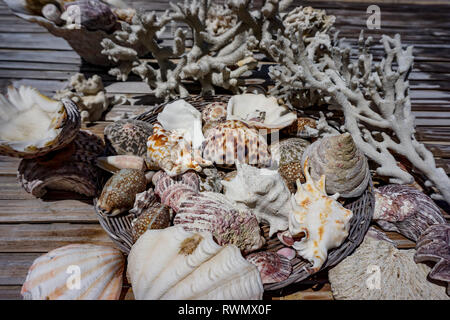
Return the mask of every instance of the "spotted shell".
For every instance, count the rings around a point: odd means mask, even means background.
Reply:
[[[446,222],[439,209],[432,199],[422,192],[410,186],[391,184],[375,189],[375,205],[373,218],[382,229],[388,231],[393,231],[398,232],[410,239],[416,241],[425,230],[430,226],[434,224],[441,224]]]
[[[116,173],[107,181],[99,198],[97,204],[97,209],[104,214],[114,216],[119,214],[132,208],[135,201],[136,194],[143,192],[146,188],[146,180],[143,171],[134,169],[123,169]]]
[[[298,180],[302,183],[306,182],[305,181],[305,177],[304,176],[302,167],[301,162],[292,162],[287,164],[283,165],[278,168],[278,171],[280,175],[283,179],[286,184],[286,185],[291,193],[295,193],[297,189],[296,186],[296,181]]]
[[[72,244],[51,251],[41,256],[35,260],[29,270],[21,291],[23,298],[29,300],[113,300],[119,299],[122,287],[122,277],[124,266],[124,258],[120,251],[112,247],[99,245],[85,244]]]
[[[152,125],[146,122],[132,119],[125,119],[121,120],[118,120],[104,128],[105,143],[111,147],[115,154],[120,155],[126,155],[145,156],[147,151],[146,145],[148,137],[152,135],[153,129]]]
[[[90,30],[101,30],[108,32],[116,27],[117,19],[116,15],[111,10],[109,6],[102,2],[97,0],[80,0],[71,2],[65,4],[65,10],[61,16],[61,19],[65,20],[67,25],[81,25]]]
[[[227,108],[227,104],[223,102],[214,102],[207,105],[202,111],[202,117],[203,125],[202,129],[204,133],[209,129],[217,125],[222,122],[226,121],[226,117],[227,113],[226,108]]]
[[[262,282],[263,284],[267,284],[280,282],[285,280],[289,277],[292,272],[292,266],[288,258],[273,252],[264,251],[250,254],[245,257],[247,261],[255,265],[260,273]]]
[[[295,136],[303,138],[308,138],[312,137],[316,135],[315,130],[316,132],[317,124],[315,119],[303,117],[300,117],[290,125],[282,130],[282,133],[285,134],[292,136]]]

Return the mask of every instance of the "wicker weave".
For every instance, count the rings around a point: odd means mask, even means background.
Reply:
[[[345,207],[353,211],[353,217],[350,222],[350,226],[349,235],[342,245],[328,252],[328,257],[321,269],[333,266],[337,264],[354,251],[357,246],[361,243],[368,229],[372,218],[374,206],[374,201],[372,180],[370,180],[368,187],[360,197],[346,200]],[[131,213],[114,217],[105,216],[97,210],[96,211],[101,225],[112,239],[124,253],[128,254],[133,244],[131,230],[131,221],[137,216]],[[293,283],[298,283],[312,275],[307,270],[311,267],[311,263],[296,256],[292,261],[293,271],[289,278],[281,282],[264,285],[265,290],[274,290],[283,288]],[[209,103],[218,101],[227,102],[230,96],[220,95],[221,96],[192,97],[185,100],[201,111]],[[276,251],[284,246],[276,237],[268,238],[269,225],[262,226],[266,243],[262,250]],[[166,104],[162,104],[153,109],[138,116],[135,119],[152,123],[156,122],[157,114],[162,111]]]

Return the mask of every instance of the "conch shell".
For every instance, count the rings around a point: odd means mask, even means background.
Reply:
[[[194,233],[183,230],[180,225],[160,230],[148,230],[141,236],[133,246],[128,257],[128,267],[127,271],[136,300],[167,299],[188,300],[192,299],[211,300],[219,299],[223,300],[262,299],[263,288],[260,276],[256,267],[243,258],[238,248],[232,245],[222,247],[216,244],[209,233]]]
[[[41,256],[35,260],[29,270],[21,291],[23,298],[29,300],[117,300],[120,295],[122,287],[122,277],[125,260],[121,252],[114,247],[88,244],[72,244],[51,251]]]
[[[312,271],[318,271],[325,261],[328,255],[328,250],[340,246],[347,237],[349,232],[350,222],[353,215],[352,211],[345,208],[337,201],[337,195],[331,196],[327,196],[325,189],[325,176],[322,176],[319,181],[315,184],[308,170],[308,159],[305,159],[304,169],[306,180],[306,184],[297,183],[297,193],[291,197],[293,209],[294,209],[289,217],[289,231],[293,235],[294,239],[300,235],[304,235],[302,239],[294,242],[293,246],[302,257],[313,263]]]

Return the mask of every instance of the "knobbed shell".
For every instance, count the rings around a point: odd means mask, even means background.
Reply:
[[[445,287],[437,285],[427,280],[427,276],[430,270],[428,266],[422,263],[416,264],[413,259],[416,250],[398,250],[392,242],[386,241],[376,233],[368,232],[364,240],[356,250],[328,272],[329,279],[334,298],[340,300],[449,300],[445,292]]]
[[[111,10],[109,6],[102,2],[97,0],[80,0],[76,1],[70,2],[65,5],[65,9],[60,18],[65,21],[68,28],[77,28],[77,26],[83,26],[87,29],[93,31],[98,30],[102,30],[106,32],[112,31],[115,27],[117,22],[117,17]]]
[[[421,234],[430,226],[434,224],[439,224],[446,223],[445,218],[441,215],[439,207],[434,203],[432,199],[422,192],[410,186],[391,184],[375,189],[375,205],[373,218],[382,229],[388,231],[394,231],[400,233],[413,241],[417,241]]]
[[[10,86],[7,91],[8,95],[8,99],[0,94],[0,155],[25,158],[34,158],[64,147],[72,141],[77,135],[81,125],[80,114],[75,104],[70,99],[64,99],[57,101],[50,99],[38,92],[40,91],[28,86],[20,86],[19,89]]]
[[[342,197],[348,198],[360,196],[367,187],[369,181],[370,175],[367,158],[356,146],[350,134],[346,133],[336,136],[327,136],[311,144],[305,151],[302,159],[304,165],[306,157],[310,158],[308,162],[311,169],[311,175],[314,180],[319,180],[322,175],[326,176],[326,190],[328,194],[333,194],[338,193]]]
[[[245,257],[247,261],[248,261],[255,265],[258,269],[260,273],[262,282],[263,284],[267,284],[280,282],[285,280],[289,277],[292,272],[292,266],[288,258],[285,257],[274,252],[264,251],[250,254]]]
[[[72,244],[51,251],[41,256],[35,260],[29,270],[21,291],[23,298],[29,300],[116,300],[120,297],[122,286],[122,277],[124,266],[124,258],[120,251],[110,246],[106,246],[87,244]],[[79,275],[79,283],[74,276],[75,274]]]
[[[160,230],[149,230],[142,235],[133,246],[128,257],[128,272],[134,295],[137,300],[164,299],[173,299],[186,300],[191,299],[212,300],[221,299],[225,300],[262,299],[263,288],[260,276],[256,267],[243,258],[238,248],[232,245],[222,247],[216,244],[209,233],[195,233],[186,231],[182,227],[176,226]]]
[[[146,147],[147,139],[152,135],[153,129],[152,125],[143,121],[131,119],[121,119],[107,126],[104,130],[105,142],[113,151],[116,155],[133,155],[142,157],[146,155],[147,149]]]

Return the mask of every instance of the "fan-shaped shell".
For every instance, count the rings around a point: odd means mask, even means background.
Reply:
[[[307,148],[303,155],[302,160],[304,165],[306,157],[310,158],[308,162],[311,169],[311,175],[314,180],[319,180],[323,174],[326,178],[326,190],[328,194],[332,194],[339,193],[340,196],[347,198],[360,196],[367,187],[369,181],[370,175],[367,158],[356,146],[350,134],[345,133],[337,136],[328,136],[316,141]]]
[[[245,256],[246,260],[250,262],[256,266],[260,272],[261,278],[263,284],[267,284],[279,282],[286,280],[292,272],[292,266],[288,258],[285,257],[274,252],[264,251],[262,252],[258,252]]]
[[[262,282],[257,268],[243,258],[238,248],[232,245],[222,247],[216,244],[209,233],[194,233],[185,231],[182,227],[176,226],[160,230],[149,230],[141,236],[133,246],[128,257],[128,272],[134,295],[137,300],[158,299],[178,299],[182,300],[199,299],[207,300],[222,299],[226,300],[237,299],[261,299],[263,292]]]
[[[68,144],[76,137],[81,125],[80,115],[76,105],[70,99],[63,99],[59,101],[52,100],[41,94],[35,89],[28,86],[22,86],[18,89],[10,86],[8,89],[8,100],[0,94],[0,154],[14,157],[29,158],[34,158],[64,147]]]
[[[69,300],[115,300],[119,298],[122,286],[122,277],[124,266],[124,258],[120,251],[110,246],[105,246],[86,244],[72,244],[51,251],[41,256],[35,260],[29,270],[25,281],[22,287],[21,293],[24,299],[41,300],[54,300],[58,299]]]
[[[105,127],[104,131],[105,141],[107,145],[111,147],[114,152],[118,155],[126,155],[145,156],[147,151],[147,139],[152,135],[153,129],[152,125],[143,121],[131,119],[121,119]]]

